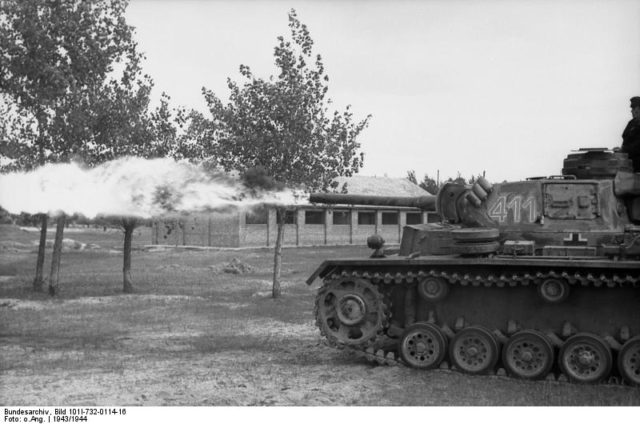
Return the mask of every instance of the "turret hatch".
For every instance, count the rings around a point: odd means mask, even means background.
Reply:
[[[597,188],[597,184],[573,183],[553,183],[544,185],[544,215],[553,219],[582,219],[586,220],[595,219],[599,214]]]

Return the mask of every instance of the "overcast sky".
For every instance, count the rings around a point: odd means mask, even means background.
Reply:
[[[201,87],[206,87],[227,100],[226,78],[239,79],[239,64],[249,65],[255,74],[265,78],[276,73],[273,56],[277,35],[288,35],[287,14],[292,6],[309,29],[330,78],[329,95],[338,109],[350,103],[357,118],[373,115],[370,126],[361,134],[360,141],[366,158],[362,174],[405,178],[407,169],[435,177],[438,170],[442,179],[460,173],[465,177],[484,172],[491,181],[523,179],[530,176],[559,174],[567,152],[580,147],[619,147],[623,130],[630,117],[629,98],[640,94],[640,0],[540,0],[518,1],[497,0],[367,1],[363,0],[309,1],[244,0],[224,1],[132,0],[127,13],[129,23],[135,26],[140,49],[146,54],[145,70],[155,81],[155,95],[165,90],[175,104],[205,110]]]

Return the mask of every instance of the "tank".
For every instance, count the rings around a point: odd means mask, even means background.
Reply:
[[[554,379],[583,383],[603,382],[640,385],[640,173],[633,173],[627,154],[602,148],[577,150],[566,157],[561,175],[492,184],[480,177],[473,185],[446,183],[435,196],[416,198],[361,196],[315,193],[309,198],[312,202],[328,204],[411,206],[438,213],[442,222],[404,226],[400,245],[388,250],[379,234],[370,236],[366,242],[373,251],[371,257],[325,260],[307,280],[308,285],[321,281],[315,300],[315,321],[328,346],[349,350],[381,364],[400,364],[421,369],[448,368],[470,374],[500,374],[525,379]]]

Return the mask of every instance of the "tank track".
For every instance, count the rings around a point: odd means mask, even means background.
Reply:
[[[556,272],[555,271],[531,273],[503,273],[498,277],[491,275],[485,277],[478,275],[472,275],[468,273],[462,274],[455,272],[438,271],[432,270],[428,272],[421,271],[415,272],[398,272],[394,274],[362,271],[350,271],[344,270],[338,273],[334,272],[329,277],[330,281],[341,278],[360,278],[371,281],[376,284],[380,283],[389,284],[404,284],[416,282],[428,276],[445,278],[450,284],[458,284],[462,286],[506,287],[527,286],[548,278],[565,278],[570,285],[574,285],[599,287],[606,286],[611,288],[616,287],[640,287],[640,278],[629,275],[622,276],[615,274],[611,277],[604,274],[598,274],[588,273],[584,275],[580,273]]]
[[[428,271],[385,273],[357,270],[335,270],[325,277],[324,284],[337,280],[347,278],[364,279],[382,287],[394,285],[415,283],[426,277],[437,277],[445,279],[449,284],[462,286],[507,287],[526,286],[538,284],[548,278],[564,278],[570,286],[595,287],[631,287],[636,288],[640,287],[640,278],[629,274],[607,273],[558,272],[553,270],[546,272],[506,272],[499,275],[490,275],[484,276],[475,274],[432,270]],[[334,338],[327,337],[320,322],[316,322],[324,338],[324,344],[330,347],[347,351],[370,362],[390,366],[408,366],[402,360],[397,350],[397,338],[388,342],[388,333],[391,316],[391,301],[385,295],[385,327],[379,331],[377,336],[357,346],[352,346],[340,343]],[[575,333],[575,328],[566,321],[560,333],[546,333],[555,348],[559,348],[565,340]],[[619,350],[624,342],[631,337],[623,328],[617,339],[610,335],[604,338],[612,350]],[[453,329],[446,325],[439,327],[450,341],[456,332],[465,327],[464,320],[460,317]],[[501,329],[489,329],[502,345],[516,330],[508,330],[506,335]],[[564,374],[551,371],[543,380],[565,382],[569,381]],[[624,385],[623,378],[610,374],[601,384]],[[499,365],[492,373],[499,376],[508,376],[505,369]],[[447,370],[456,369],[445,359],[438,368]],[[317,318],[319,306],[316,299],[315,315]],[[515,326],[515,323],[508,322],[507,327]],[[434,322],[431,316],[428,322]],[[323,290],[324,285],[318,291]]]

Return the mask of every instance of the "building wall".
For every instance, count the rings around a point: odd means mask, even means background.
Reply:
[[[277,215],[275,209],[269,209],[268,222],[268,244],[265,242],[264,246],[275,246],[277,235]],[[297,245],[298,235],[298,229],[296,224],[285,224],[283,245]],[[266,238],[266,233],[264,237]]]
[[[210,217],[201,215],[192,215],[182,219],[182,231],[183,243],[184,245],[203,246],[209,246],[209,235],[211,231],[209,227],[211,222]]]
[[[410,208],[395,209],[389,208],[356,207],[348,208],[333,208],[301,207],[295,211],[295,224],[285,224],[284,246],[365,244],[368,237],[375,233],[380,234],[388,244],[400,243],[402,228],[406,225],[406,212],[421,212],[423,223],[434,222],[434,213],[424,212]],[[254,224],[247,224],[245,211],[201,214],[157,220],[153,223],[152,244],[228,247],[245,247],[274,246],[277,234],[276,209],[269,209],[266,223]],[[324,217],[324,224],[306,224],[305,219],[305,211],[320,211]],[[349,224],[334,224],[333,217],[334,209],[343,210],[350,209]],[[358,212],[373,212],[375,216],[375,223],[370,225],[358,225]],[[386,225],[382,223],[382,212],[398,212],[397,224]]]
[[[177,233],[178,231],[178,219],[162,219],[154,220],[152,224],[152,243],[162,245],[178,245],[181,238]]]
[[[209,233],[207,246],[224,246],[235,247],[240,245],[240,235],[239,231],[240,225],[240,215],[234,211],[233,212],[221,213],[213,213],[209,214]]]
[[[355,213],[351,210],[350,212],[349,221],[347,224],[334,224],[333,221],[334,218],[333,209],[328,209],[326,217],[326,244],[331,245],[352,244],[353,240],[353,235],[352,231]]]
[[[152,225],[152,240],[153,244],[170,245],[211,246],[222,246],[235,247],[239,246],[239,217],[236,212],[228,213],[213,212],[205,214],[199,214],[155,220]]]
[[[299,211],[297,224],[298,230],[298,245],[322,245],[327,244],[326,233],[326,224],[331,221],[328,218],[328,213],[326,208],[300,208]],[[321,212],[324,220],[324,224],[307,224],[306,221],[305,215],[307,211],[314,211]]]

